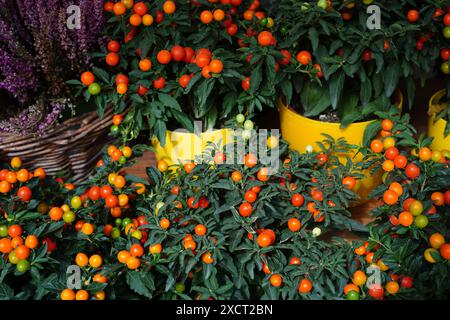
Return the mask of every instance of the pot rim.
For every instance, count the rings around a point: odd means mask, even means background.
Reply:
[[[428,115],[432,117],[438,112],[444,108],[448,104],[440,103],[439,104],[439,100],[445,95],[447,89],[442,89],[437,91],[437,92],[433,94],[429,101],[428,110]],[[442,120],[444,119],[439,119]]]
[[[342,122],[336,123],[323,121],[311,119],[300,114],[296,112],[286,105],[286,104],[283,97],[279,101],[280,108],[281,108],[285,110],[292,116],[298,118],[298,120],[306,121],[309,122],[314,123],[317,125],[324,125],[332,127],[340,127]],[[373,120],[354,122],[350,124],[345,128],[341,129],[344,130],[350,126],[366,126],[371,123],[377,120],[373,118]],[[398,106],[401,108],[403,104],[403,95],[401,91],[397,89],[396,94],[399,99]]]
[[[192,137],[198,137],[198,138],[206,136],[206,137],[211,136],[218,134],[225,136],[229,136],[228,135],[233,133],[235,131],[231,128],[222,128],[220,129],[215,129],[206,131],[202,131],[200,136],[193,132],[190,132],[185,129],[186,131],[178,131],[166,130],[166,136],[169,135],[174,135],[180,137],[182,136],[194,138]],[[159,140],[156,136],[152,136],[151,140],[154,141],[159,141]]]

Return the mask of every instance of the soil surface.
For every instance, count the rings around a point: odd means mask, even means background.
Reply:
[[[340,120],[337,112],[333,111],[328,113],[322,114],[312,117],[308,117],[304,116],[303,108],[301,106],[300,101],[300,97],[297,96],[292,98],[291,103],[289,107],[294,111],[299,114],[309,119],[325,122],[332,123],[340,123]]]

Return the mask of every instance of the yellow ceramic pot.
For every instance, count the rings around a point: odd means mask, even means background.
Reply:
[[[176,131],[166,131],[166,141],[164,146],[162,146],[157,138],[152,138],[152,145],[155,150],[155,154],[158,161],[163,160],[170,165],[174,164],[183,163],[194,160],[196,157],[201,155],[208,145],[208,141],[218,145],[223,146],[228,143],[232,142],[233,132],[231,129],[221,129],[219,130],[207,131],[202,133],[199,135],[193,133]]]
[[[313,120],[305,117],[295,112],[283,103],[280,103],[281,134],[283,139],[289,142],[290,148],[298,151],[301,153],[306,152],[307,148],[311,148],[316,151],[320,150],[319,145],[315,142],[324,140],[324,137],[320,134],[325,133],[331,136],[335,139],[342,137],[350,144],[362,146],[364,132],[367,127],[372,121],[357,122],[349,125],[344,129],[340,129],[340,123],[332,123]],[[368,169],[365,173],[366,178],[359,180],[354,190],[360,197],[362,201],[366,200],[370,192],[381,183],[382,172],[371,175]],[[399,91],[397,100],[400,110],[403,104],[403,96]],[[363,157],[359,153],[352,161],[360,161]],[[349,154],[351,158],[355,154]]]
[[[445,128],[447,124],[447,121],[440,119],[435,122],[435,114],[443,109],[448,107],[447,103],[442,103],[441,100],[446,94],[446,89],[439,91],[432,96],[429,102],[429,107],[428,112],[429,116],[428,127],[428,136],[434,138],[432,142],[431,146],[433,150],[450,150],[450,135],[444,137]]]

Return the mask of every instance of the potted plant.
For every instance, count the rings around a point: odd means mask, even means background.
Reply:
[[[448,228],[448,218],[450,201],[449,178],[449,152],[430,151],[431,136],[425,138],[423,134],[417,139],[412,134],[416,131],[409,123],[409,115],[400,116],[392,114],[380,114],[381,119],[389,119],[393,124],[395,144],[388,148],[380,149],[376,147],[380,141],[376,136],[365,145],[366,162],[374,159],[384,171],[383,183],[372,192],[371,198],[379,201],[379,205],[371,211],[374,221],[369,224],[370,234],[367,242],[361,242],[359,247],[355,250],[363,267],[376,263],[380,269],[386,273],[380,278],[382,286],[367,291],[362,289],[361,296],[365,293],[376,299],[389,295],[393,296],[404,293],[407,298],[410,294],[405,288],[416,287],[417,297],[429,299],[442,297],[449,294],[448,263],[450,256],[450,248]],[[431,288],[431,282],[443,284]]]
[[[430,2],[419,8],[424,16],[417,20],[410,12],[416,12],[414,7],[405,7],[398,3],[385,7],[382,2],[372,1],[357,3],[352,1],[336,4],[323,1],[312,1],[300,3],[281,0],[273,10],[280,12],[276,19],[280,45],[291,58],[291,63],[309,66],[316,69],[316,76],[312,78],[301,73],[288,74],[286,80],[280,83],[280,92],[285,95],[285,101],[280,106],[281,127],[283,138],[290,142],[292,147],[302,152],[316,148],[315,142],[320,133],[324,132],[336,137],[344,137],[351,143],[362,146],[365,129],[376,119],[375,111],[386,111],[393,107],[394,102],[400,109],[403,104],[403,95],[396,89],[401,79],[406,81],[408,101],[411,106],[414,95],[414,85],[413,76],[416,69],[420,68],[426,78],[434,63],[430,56],[435,56],[438,50],[433,43],[433,38],[424,35],[420,38],[420,27],[432,18],[435,8]],[[369,30],[366,24],[369,18],[366,9],[369,4],[381,5],[380,29]],[[366,198],[371,189],[381,181],[378,173],[374,178],[369,177],[359,185],[361,197]],[[420,50],[410,44],[420,42]]]
[[[95,174],[88,182],[69,188],[41,169],[30,175],[22,169],[19,159],[13,159],[0,170],[0,246],[2,272],[1,295],[2,299],[95,300],[151,299],[156,300],[183,299],[289,299],[415,299],[444,298],[449,294],[448,265],[450,245],[445,217],[450,204],[448,185],[448,161],[445,157],[440,161],[422,161],[412,155],[397,154],[405,159],[406,168],[397,167],[389,172],[384,185],[375,190],[374,197],[384,199],[373,212],[377,218],[371,227],[370,237],[352,244],[338,239],[328,241],[321,236],[337,228],[351,229],[357,226],[350,217],[346,207],[357,196],[352,192],[355,182],[352,170],[361,164],[343,165],[333,154],[349,147],[344,141],[325,140],[322,152],[301,153],[290,151],[282,141],[280,159],[283,164],[274,174],[267,176],[262,163],[221,164],[224,154],[216,147],[206,151],[217,160],[214,164],[201,163],[193,167],[176,164],[173,171],[147,168],[148,180],[125,174],[125,166],[133,163],[132,156],[141,156],[140,147],[121,146],[127,161],[115,161],[116,146],[110,146]],[[416,141],[408,134],[412,128],[402,119],[392,116],[396,142],[409,148],[425,147],[431,139]],[[75,264],[84,278],[79,289],[67,288],[67,273]],[[391,158],[390,154],[366,149],[367,158],[374,158],[378,165]],[[404,206],[417,217],[417,223],[404,218]],[[21,177],[21,184],[9,184],[12,172]],[[428,217],[429,225],[424,225],[423,215]],[[411,163],[420,168],[421,173],[411,167]],[[378,281],[368,280],[374,273]],[[401,222],[394,226],[397,217]],[[416,203],[409,200],[414,195]]]
[[[1,260],[4,280],[1,285],[3,297],[29,299],[100,299],[100,292],[109,299],[192,299],[224,299],[251,298],[312,299],[342,296],[342,283],[348,277],[347,264],[352,256],[351,246],[341,240],[329,243],[319,238],[320,234],[338,227],[344,229],[363,228],[352,220],[346,207],[356,197],[352,191],[354,179],[347,176],[354,169],[340,164],[332,154],[333,149],[344,149],[349,146],[343,141],[327,141],[321,153],[297,154],[283,145],[279,161],[285,163],[268,177],[263,163],[222,164],[218,155],[224,155],[219,149],[211,148],[207,152],[217,160],[214,164],[200,163],[192,168],[176,164],[173,171],[148,168],[150,182],[123,173],[132,156],[140,154],[137,146],[127,149],[127,162],[115,161],[116,146],[111,146],[94,176],[86,183],[70,188],[64,187],[42,171],[34,177],[24,173],[17,158],[0,171],[0,210],[15,209],[8,212],[8,216],[0,215],[0,252],[9,256]],[[64,277],[60,277],[73,263],[79,267],[85,280],[76,293],[68,288]],[[10,242],[29,237],[39,240],[36,245],[14,248]],[[39,241],[42,237],[52,237],[57,245],[50,252]],[[12,173],[22,177],[22,185],[8,183]],[[37,210],[39,202],[47,205]],[[243,275],[239,270],[248,270]]]
[[[88,100],[93,99],[100,111],[110,104],[114,105],[117,113],[123,111],[128,104],[132,108],[119,127],[112,127],[113,131],[120,130],[124,141],[135,138],[143,131],[147,131],[159,159],[165,159],[169,164],[181,160],[192,160],[195,154],[192,145],[201,138],[193,134],[195,121],[202,124],[201,132],[215,128],[226,128],[235,125],[235,120],[248,131],[253,128],[252,117],[255,112],[276,105],[276,74],[279,68],[276,57],[283,56],[272,48],[276,41],[270,31],[275,22],[262,11],[259,1],[234,0],[217,2],[197,1],[168,1],[136,2],[131,6],[129,1],[107,3],[105,7],[110,17],[104,32],[109,41],[103,51],[94,55],[100,60],[92,70],[93,78],[78,83],[79,92],[84,94]],[[222,129],[203,137],[203,141],[226,142],[228,133]],[[188,132],[173,132],[178,128],[185,128]],[[181,147],[172,154],[175,146]]]
[[[102,6],[101,1],[61,1],[56,4],[43,1],[38,2],[2,0],[0,11],[0,97],[2,105],[0,113],[0,144],[1,156],[20,155],[26,164],[33,167],[44,166],[51,172],[68,170],[76,176],[91,169],[68,158],[61,146],[63,138],[66,144],[82,141],[75,141],[77,126],[82,125],[81,120],[73,119],[63,128],[74,130],[69,137],[60,133],[56,124],[61,123],[62,118],[66,119],[74,116],[76,106],[81,107],[71,94],[67,81],[90,64],[88,52],[94,49],[98,43],[98,35],[103,23]],[[70,19],[67,8],[75,4],[80,10],[80,29],[70,29],[66,22]],[[83,130],[91,131],[92,137],[82,139],[85,146],[77,150],[83,154],[90,146],[94,146],[101,125],[97,125],[94,131],[87,126]],[[61,150],[52,150],[55,142]],[[89,153],[88,160],[96,155]],[[86,122],[93,122],[87,117]]]
[[[448,74],[450,74],[449,62],[450,52],[450,44],[448,39],[450,38],[450,12],[440,9],[436,14],[435,23],[440,42],[439,46],[440,50],[440,57],[436,57],[435,61],[439,61],[442,63],[436,63],[435,69],[439,68],[442,75],[447,78],[447,84],[446,88],[435,93],[430,99],[428,112],[429,116],[428,127],[428,132],[429,136],[434,138],[431,147],[436,150],[450,150],[450,137],[448,136],[450,132],[448,100],[449,96],[450,83],[448,80]]]

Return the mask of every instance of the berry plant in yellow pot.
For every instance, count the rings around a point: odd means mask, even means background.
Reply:
[[[252,119],[255,113],[277,105],[277,86],[283,73],[280,65],[285,59],[276,46],[278,41],[271,31],[276,23],[266,12],[259,1],[162,1],[139,1],[128,7],[122,2],[104,4],[109,18],[104,31],[107,42],[102,52],[93,53],[97,61],[94,67],[81,75],[81,82],[75,80],[79,93],[95,104],[100,112],[108,105],[114,105],[116,112],[122,112],[128,106],[132,107],[121,125],[112,127],[113,132],[119,133],[123,140],[135,139],[142,131],[151,137],[159,160],[163,159],[170,163],[193,158],[195,154],[190,147],[197,139],[193,132],[201,133],[209,129],[233,127],[237,123],[247,130],[253,129]],[[221,142],[229,137],[229,132],[219,130],[216,134],[203,135],[203,141]],[[175,145],[183,146],[171,158]],[[179,128],[186,129],[189,133],[172,132]],[[288,67],[289,72],[298,72],[292,67]],[[201,127],[196,129],[199,122]]]
[[[385,7],[384,1],[373,1],[369,3],[312,1],[299,2],[281,1],[273,4],[278,23],[276,32],[279,44],[285,55],[291,58],[291,63],[298,66],[302,65],[316,70],[314,77],[299,73],[287,74],[280,84],[280,95],[285,95],[280,104],[281,127],[283,138],[290,142],[292,147],[302,152],[316,148],[320,133],[328,133],[335,138],[345,137],[348,142],[362,146],[364,133],[377,117],[375,111],[401,110],[406,101],[411,105],[414,98],[414,72],[418,68],[425,79],[429,77],[439,51],[439,42],[431,37],[422,43],[420,50],[411,45],[419,38],[423,25],[427,25],[437,6],[430,1],[416,5],[425,17],[419,21],[411,21],[408,17],[409,10],[414,9],[414,5],[408,6],[398,3],[392,3]],[[358,194],[367,199],[369,192],[381,181],[379,174],[362,181]],[[377,5],[381,10],[382,16],[377,18],[367,12],[368,5]],[[408,99],[404,101],[402,93],[396,90],[401,81],[406,83]],[[369,28],[369,22],[375,18],[381,25],[375,28]]]

